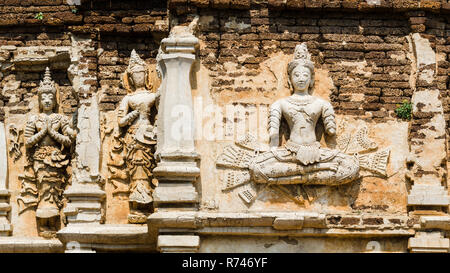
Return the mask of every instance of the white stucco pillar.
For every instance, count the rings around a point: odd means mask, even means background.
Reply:
[[[105,192],[101,188],[101,178],[99,170],[101,146],[100,141],[100,132],[99,111],[97,101],[97,97],[93,94],[92,98],[82,101],[79,106],[77,123],[78,133],[76,139],[76,157],[73,163],[73,169],[72,184],[64,193],[70,201],[67,205],[64,211],[69,223],[98,223],[102,222],[102,202],[105,196]]]
[[[103,222],[104,215],[102,209],[102,204],[106,194],[102,188],[103,182],[100,172],[100,159],[101,151],[100,128],[100,115],[98,103],[98,99],[95,93],[91,96],[87,95],[92,86],[90,82],[98,80],[95,76],[89,75],[88,65],[83,56],[84,52],[94,50],[91,39],[82,38],[72,34],[72,45],[70,49],[71,64],[68,70],[69,78],[75,91],[78,102],[77,117],[77,131],[75,151],[76,156],[72,162],[72,184],[63,192],[69,201],[64,211],[69,224],[99,224]]]
[[[198,39],[190,33],[185,32],[172,35],[162,41],[161,45],[163,52],[159,62],[162,72],[161,96],[159,105],[158,116],[157,156],[158,164],[153,171],[159,182],[158,186],[153,194],[155,206],[161,208],[168,206],[175,207],[181,206],[186,207],[194,207],[198,202],[198,194],[193,184],[200,173],[197,162],[200,158],[195,149],[194,142],[194,118],[190,79],[191,67],[196,58],[195,53],[198,46]]]

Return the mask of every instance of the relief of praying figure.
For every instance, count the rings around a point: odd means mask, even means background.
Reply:
[[[117,133],[114,137],[113,146],[108,163],[110,174],[110,180],[116,188],[115,193],[122,191],[119,183],[125,183],[129,185],[124,192],[129,193],[130,214],[128,216],[129,223],[146,223],[148,214],[152,212],[152,193],[157,182],[154,178],[152,172],[156,165],[154,156],[156,147],[156,138],[155,115],[152,111],[153,106],[155,106],[158,98],[157,93],[152,92],[153,87],[149,80],[148,69],[146,63],[141,59],[134,49],[131,54],[130,62],[124,76],[124,85],[130,93],[124,97],[120,104],[118,111],[118,129]]]
[[[21,194],[17,200],[22,202],[23,206],[20,213],[31,207],[36,207],[36,213],[39,235],[45,237],[54,237],[60,225],[60,212],[64,204],[63,192],[68,182],[68,178],[67,167],[69,166],[71,149],[76,133],[72,128],[70,119],[64,115],[57,113],[56,89],[55,84],[52,80],[49,68],[46,68],[44,79],[41,82],[38,90],[39,106],[40,114],[31,116],[28,121],[24,133],[28,164],[25,167],[25,174],[20,176],[22,183]]]
[[[336,123],[332,104],[318,97],[312,95],[314,84],[314,67],[305,44],[301,44],[296,47],[293,60],[288,65],[289,82],[293,89],[293,95],[278,100],[271,105],[269,119],[270,148],[260,148],[264,146],[250,138],[225,148],[224,152],[218,158],[217,165],[230,168],[237,169],[228,173],[227,182],[229,188],[251,181],[271,185],[296,184],[319,185],[335,186],[351,182],[359,177],[359,162],[354,156],[346,154],[340,151],[321,147],[320,141],[323,132],[331,136],[336,135]],[[290,136],[286,144],[280,147],[279,143],[280,121],[285,119],[290,129]]]

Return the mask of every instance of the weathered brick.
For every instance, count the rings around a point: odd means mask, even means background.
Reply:
[[[198,7],[204,8],[209,6],[210,0],[190,0],[190,3]]]
[[[246,9],[250,8],[250,0],[230,0],[230,8],[241,9]]]
[[[289,9],[303,9],[305,6],[305,0],[286,0],[286,7]]]
[[[305,2],[305,7],[312,9],[317,8],[321,8],[323,4],[323,2],[327,2],[324,0],[304,0]]]
[[[382,96],[395,96],[399,97],[403,95],[403,90],[401,89],[385,88],[383,88],[382,91]]]
[[[361,219],[358,217],[343,217],[341,221],[341,224],[344,225],[357,225],[359,224]]]
[[[383,218],[375,217],[371,218],[366,218],[364,219],[363,217],[363,224],[366,225],[382,225],[384,223]]]
[[[427,19],[426,17],[410,17],[409,19],[409,23],[412,25],[416,25],[425,24],[425,23]]]
[[[423,24],[419,24],[421,25],[411,25],[411,31],[413,32],[420,33],[425,32],[426,28],[427,27]]]
[[[377,59],[384,58],[386,56],[385,52],[374,51],[370,51],[370,52],[364,54],[365,58],[370,59],[376,58]]]

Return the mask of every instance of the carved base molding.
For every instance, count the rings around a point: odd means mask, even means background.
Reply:
[[[159,235],[158,237],[157,248],[159,252],[163,253],[178,252],[176,253],[183,252],[193,253],[198,252],[200,245],[200,237],[193,235]]]
[[[392,216],[384,215],[329,215],[313,212],[298,212],[294,213],[280,212],[227,213],[209,212],[176,212],[164,211],[152,214],[149,218],[149,235],[158,239],[157,250],[163,252],[181,252],[194,250],[183,246],[181,240],[177,241],[173,234],[195,236],[201,237],[206,236],[236,236],[273,237],[279,236],[320,238],[354,238],[358,239],[395,237],[399,238],[403,237],[405,241],[416,234],[408,217],[393,218]]]
[[[178,207],[182,209],[197,209],[197,205],[199,201],[198,193],[194,185],[193,185],[200,174],[200,170],[197,165],[196,161],[199,157],[197,153],[183,154],[173,153],[175,154],[162,154],[161,156],[162,160],[153,171],[154,175],[158,178],[158,185],[153,194],[154,203],[155,207],[161,210],[168,208]]]
[[[448,207],[450,203],[450,198],[447,192],[443,186],[433,185],[413,185],[410,193],[408,196],[408,206],[433,206]]]
[[[64,247],[62,243],[57,239],[50,239],[26,237],[4,237],[0,239],[0,252],[3,253],[60,253],[64,251]]]
[[[427,229],[437,229],[450,231],[450,216],[422,216],[420,219],[420,223],[422,228]]]
[[[418,232],[414,238],[410,238],[408,244],[408,249],[413,253],[448,253],[450,249],[450,241],[448,238],[444,238],[441,232],[437,231],[432,232]]]
[[[66,190],[65,194],[70,201],[67,205],[68,206],[64,209],[64,213],[67,217],[69,223],[100,223],[103,219],[102,210],[101,206],[106,194],[98,185],[93,183],[87,184],[77,184],[70,187]]]
[[[405,217],[397,219],[387,215],[329,215],[312,212],[288,213],[284,212],[250,213],[231,213],[178,211],[176,212],[157,212],[151,215],[148,220],[148,225],[71,224],[57,233],[58,239],[26,238],[0,238],[0,252],[67,252],[65,253],[120,252],[136,251],[141,252],[196,252],[200,251],[202,237],[249,236],[256,238],[282,237],[326,239],[341,238],[376,241],[391,238],[404,238],[411,252],[449,252],[449,241],[444,232],[450,230],[450,218],[446,216],[422,216],[419,224],[409,225],[411,218]],[[360,223],[351,220],[360,218]]]
[[[7,143],[4,124],[0,121],[0,236],[10,236],[12,233],[12,226],[10,222],[9,214],[11,210],[10,199],[10,192],[7,187],[8,183],[8,163],[7,148],[6,143]]]
[[[198,194],[194,186],[190,183],[176,183],[170,182],[166,183],[162,182],[156,189],[153,196],[156,207],[160,207],[164,205],[175,204],[191,204],[193,205],[198,202]]]
[[[8,219],[8,215],[11,209],[11,205],[9,203],[10,196],[10,192],[7,190],[0,190],[0,236],[10,236],[12,232],[13,228],[11,224]]]
[[[130,225],[126,224],[122,225],[96,224],[73,224],[64,228],[57,233],[58,238],[66,247],[66,252],[101,252],[106,251],[110,252],[115,251],[123,252],[127,251],[150,252],[155,251],[155,243],[148,235],[148,230],[146,225]]]

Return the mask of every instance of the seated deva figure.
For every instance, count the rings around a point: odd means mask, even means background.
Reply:
[[[123,181],[129,185],[128,189],[129,195],[130,213],[127,220],[131,223],[146,223],[148,214],[152,211],[152,192],[157,183],[153,176],[152,172],[156,165],[154,156],[156,147],[156,127],[151,121],[151,109],[157,102],[158,94],[149,90],[150,85],[147,65],[139,56],[134,49],[131,54],[129,65],[125,73],[125,79],[127,83],[129,94],[124,97],[120,104],[118,111],[118,120],[119,134],[115,136],[115,140],[108,164],[111,173],[110,180],[115,184],[116,180]]]
[[[251,181],[258,183],[281,184],[301,184],[334,186],[351,182],[359,177],[359,163],[357,158],[338,151],[322,147],[319,142],[323,132],[331,136],[336,135],[336,123],[332,105],[328,102],[312,95],[314,84],[314,67],[305,44],[301,44],[296,47],[293,60],[288,65],[289,82],[293,89],[293,94],[289,97],[280,99],[271,105],[269,120],[270,149],[260,149],[261,145],[254,140],[248,138],[231,146],[226,147],[223,153],[219,156],[217,164],[224,167],[229,167],[242,170],[227,173],[228,187],[235,186]],[[284,146],[279,147],[279,138],[280,124],[283,117],[286,121],[290,129],[290,137]]]

